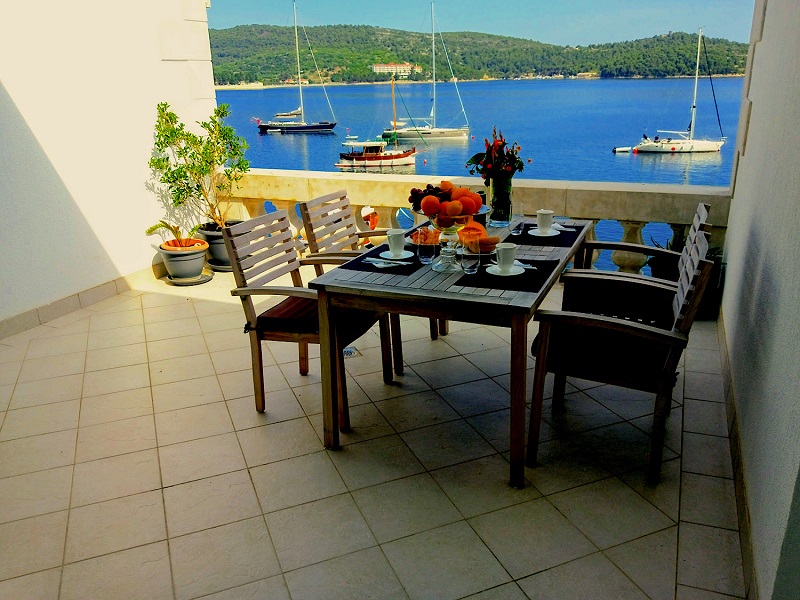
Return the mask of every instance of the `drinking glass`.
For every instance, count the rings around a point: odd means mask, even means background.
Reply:
[[[509,222],[509,229],[512,236],[516,236],[522,234],[524,231],[524,214],[521,200],[512,197],[512,213]]]
[[[481,258],[479,242],[480,237],[480,233],[471,231],[466,233],[461,233],[462,240],[461,257],[461,267],[466,274],[474,274],[478,272]]]
[[[417,234],[417,255],[421,264],[430,264],[434,257],[437,244],[430,241],[433,239],[433,231],[429,225],[427,226],[419,227]]]

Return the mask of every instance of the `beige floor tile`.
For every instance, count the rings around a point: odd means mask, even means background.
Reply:
[[[375,405],[396,431],[400,432],[457,419],[459,416],[441,396],[431,390],[376,402]]]
[[[145,343],[138,343],[108,348],[91,350],[86,353],[86,371],[96,371],[145,363],[149,362]]]
[[[246,470],[241,470],[164,489],[164,502],[170,537],[175,537],[261,515],[259,504],[249,476]]]
[[[678,570],[677,580],[679,584],[703,589],[720,593],[743,597],[745,592],[743,575],[742,562],[738,531],[729,530],[681,522],[679,537]]]
[[[182,293],[188,290],[182,290],[178,293],[163,293],[155,292],[146,293],[141,296],[141,304],[144,309],[175,305],[181,305],[190,300],[188,293]]]
[[[681,520],[699,524],[739,530],[734,484],[733,480],[690,473],[684,473],[683,477],[681,501]]]
[[[263,512],[268,513],[344,493],[347,489],[342,479],[330,459],[327,452],[322,451],[249,469]]]
[[[296,569],[376,545],[375,539],[349,494],[343,494],[271,513],[265,516],[280,564],[284,572]]]
[[[124,598],[128,600],[151,600],[157,598],[172,598],[172,592],[168,550],[166,541],[133,548],[64,566],[60,600],[77,600],[85,598]]]
[[[374,404],[367,403],[361,405],[351,406],[349,410],[351,426],[351,431],[345,432],[340,432],[340,444],[347,445],[393,434],[395,431]],[[320,440],[324,440],[324,426],[321,412],[309,418]]]
[[[606,548],[670,527],[674,522],[618,479],[611,478],[550,496],[549,500],[577,527],[595,544],[601,549]]]
[[[150,386],[148,368],[146,364],[138,364],[129,366],[113,368],[99,371],[84,373],[83,396],[95,396]]]
[[[76,507],[157,489],[161,487],[157,450],[153,449],[77,464],[75,467],[72,492],[71,506]]]
[[[237,433],[248,467],[252,467],[319,451],[323,447],[307,418],[301,418],[241,431]]]
[[[486,329],[482,327],[476,327],[468,329],[451,331],[445,338],[445,341],[458,352],[463,355],[488,350],[502,351],[508,360],[510,349],[509,343],[497,336],[492,334]]]
[[[429,385],[423,381],[412,367],[406,367],[402,376],[395,375],[393,383],[390,385],[384,383],[381,375],[371,374],[355,377],[354,379],[358,385],[364,392],[371,401],[375,402],[404,395],[412,394],[431,389]]]
[[[510,347],[495,348],[467,354],[465,356],[469,361],[490,377],[495,377],[510,373]],[[532,357],[527,357],[527,368],[533,368],[535,363]]]
[[[550,399],[544,401],[542,413],[542,419],[557,431],[566,434],[595,429],[619,422],[624,419],[611,411],[584,392],[576,392],[565,395],[565,404],[563,410],[553,412]]]
[[[177,600],[189,599],[263,579],[280,573],[280,568],[263,517],[259,517],[238,522],[176,538],[170,540],[175,596]]]
[[[509,465],[499,454],[434,471],[430,474],[465,518],[469,518],[537,498],[541,495],[533,486],[529,485],[522,490],[512,488],[508,485]]]
[[[605,555],[612,561],[653,600],[674,600],[677,548],[678,526],[667,529],[606,550]]]
[[[153,406],[156,413],[174,410],[223,401],[224,397],[216,376],[212,375],[196,379],[152,386]]]
[[[145,324],[145,330],[147,342],[197,335],[202,333],[199,322],[196,317],[192,317],[177,320]]]
[[[210,352],[210,356],[213,363],[214,371],[218,374],[233,372],[241,370],[251,365],[251,353],[248,346]],[[264,366],[271,366],[275,364],[274,360],[269,352],[262,352],[262,362]]]
[[[459,353],[446,343],[443,338],[435,340],[431,340],[428,338],[409,340],[405,340],[405,331],[403,331],[404,338],[402,347],[404,363],[411,365],[455,356]]]
[[[725,405],[718,402],[687,399],[684,404],[684,431],[703,434],[727,437],[727,421]]]
[[[184,302],[158,306],[143,308],[143,315],[145,323],[155,323],[167,321],[173,321],[197,316],[192,303],[189,299],[184,299]]]
[[[67,519],[67,510],[34,517],[0,525],[0,580],[8,579],[60,566],[62,558],[66,533]]]
[[[23,361],[18,361],[16,362],[12,362],[0,363],[0,384],[5,385],[14,385],[18,380],[22,371]],[[41,359],[33,359],[36,360],[43,360]]]
[[[51,380],[37,380],[17,384],[14,389],[9,406],[10,409],[25,408],[66,401],[80,399],[83,383],[83,375],[79,373],[72,375],[59,377],[56,384]]]
[[[59,589],[61,577],[61,568],[56,568],[4,581],[0,581],[0,598],[15,599],[19,599],[28,598],[40,600],[57,600],[59,595]]]
[[[70,513],[65,555],[65,562],[69,563],[163,540],[167,538],[165,525],[164,510],[161,489],[124,497],[72,509]]]
[[[150,362],[150,377],[153,385],[158,385],[200,378],[208,375],[213,372],[213,366],[209,355],[206,353],[182,357],[174,358],[156,362]]]
[[[541,442],[538,447],[538,465],[534,468],[525,468],[526,477],[542,494],[549,495],[577,487],[606,478],[610,475],[610,471],[603,467],[591,453],[587,453],[581,442],[581,438],[572,437],[563,439],[555,439]]]
[[[25,355],[27,359],[39,358],[61,354],[67,354],[87,351],[88,337],[88,332],[81,332],[72,334],[59,336],[55,338],[50,337],[32,340],[29,344],[27,354]]]
[[[208,350],[205,339],[201,334],[187,336],[147,342],[146,347],[148,357],[151,362],[154,362],[194,355],[207,353]]]
[[[265,579],[212,594],[203,597],[203,600],[237,600],[248,599],[255,600],[259,599],[280,600],[290,600],[289,592],[284,579],[283,575],[276,575]]]
[[[510,574],[516,579],[532,574],[595,552],[596,548],[585,536],[545,499],[537,499],[489,513],[470,519],[469,523]]]
[[[383,543],[461,520],[461,514],[428,474],[420,474],[352,492],[353,497],[378,542]]]
[[[265,410],[262,414],[256,411],[254,397],[244,397],[231,400],[226,402],[235,430],[241,430],[273,423],[295,419],[306,416],[295,395],[291,389],[269,393],[265,395]]]
[[[43,406],[39,406],[9,410],[0,430],[0,441],[15,439],[47,433],[77,428],[80,403],[77,399]]]
[[[174,485],[243,469],[246,467],[236,435],[231,433],[175,444],[159,449],[159,454],[164,488]],[[197,456],[202,456],[205,460],[197,460]]]
[[[658,485],[654,486],[647,481],[647,468],[641,468],[619,476],[626,484],[674,521],[677,522],[679,518],[679,509],[681,490],[681,460],[678,458],[662,462],[661,477]]]
[[[205,333],[201,335],[205,340],[208,349],[213,352],[219,352],[241,348],[247,348],[249,354],[249,339],[248,335],[243,334],[242,329],[236,330],[227,330]],[[266,344],[262,344],[262,353],[268,355],[271,360],[272,357]]]
[[[6,339],[0,341],[0,364],[4,364],[10,362],[22,362],[26,355],[26,345],[14,346],[6,345]],[[43,340],[38,343],[42,344],[44,348],[49,348],[53,345],[51,340]],[[34,341],[39,341],[38,340],[31,340],[31,344]]]
[[[142,312],[138,310],[127,311],[108,313],[95,314],[91,316],[89,332],[97,332],[112,329],[141,325],[143,322]]]
[[[486,378],[486,374],[462,356],[456,356],[435,361],[415,365],[414,370],[422,380],[434,389],[461,384]]]
[[[232,432],[233,426],[224,401],[172,411],[155,413],[155,421],[159,445],[161,446]]]
[[[276,368],[270,369],[265,366],[265,370],[269,369],[269,372],[276,373],[276,382],[271,385],[276,385],[279,378],[277,375],[278,371],[290,387],[296,387],[316,384],[321,382],[320,366],[320,358],[309,358],[309,372],[305,375],[301,375],[299,371],[299,363],[295,361],[287,362],[285,361],[277,363]],[[240,365],[240,368],[249,364],[249,361]],[[373,369],[367,372],[374,372]]]
[[[322,598],[333,600],[350,600],[354,598],[381,600],[407,600],[407,596],[385,557],[378,548],[369,548],[348,555],[336,558],[287,573],[286,580],[294,600],[316,600]]]
[[[9,477],[73,464],[75,451],[77,430],[73,429],[64,431],[0,442],[0,478]]]
[[[157,447],[155,429],[152,415],[143,416],[79,428],[76,456],[75,460],[79,463],[148,449]]]
[[[411,599],[447,600],[463,597],[510,581],[509,575],[475,533],[465,522],[459,522],[382,545],[383,552]]]
[[[90,331],[88,339],[87,350],[93,350],[146,342],[144,324],[138,324],[119,328],[97,331]]]
[[[0,524],[12,521],[68,509],[73,467],[69,465],[52,469],[0,479]]]
[[[4,411],[7,410],[10,403],[12,393],[14,389],[14,384],[9,384],[7,385],[0,385],[0,411]]]
[[[231,329],[237,329],[241,331],[244,321],[244,316],[240,307],[238,310],[232,310],[217,314],[197,316],[203,333],[207,333],[212,332]]]
[[[719,594],[714,592],[686,586],[678,585],[675,600],[736,600],[735,597],[725,594]]]
[[[403,433],[401,437],[424,466],[429,470],[444,467],[493,454],[494,450],[478,433],[467,424],[462,421],[453,421]]]
[[[528,598],[521,590],[516,581],[495,587],[474,595],[467,596],[464,600],[528,600]]]
[[[424,468],[398,435],[392,435],[342,447],[339,451],[329,452],[330,457],[349,489],[354,490],[422,472]]]
[[[249,367],[247,370],[226,373],[218,375],[218,379],[225,399],[228,400],[248,396],[253,396],[254,392],[252,375],[252,371]],[[263,370],[264,374],[264,389],[267,393],[275,391],[290,389],[290,387],[278,366],[265,366]]]
[[[628,423],[620,423],[587,432],[582,441],[586,452],[607,469],[618,474],[623,474],[648,465],[650,450],[650,438],[639,429]],[[671,460],[678,455],[668,447],[664,447],[662,460]]]
[[[504,388],[491,379],[483,379],[476,381],[437,389],[438,394],[447,401],[460,416],[467,417],[510,407],[510,395]]]
[[[723,379],[721,375],[717,374],[693,372],[687,372],[685,375],[685,386],[684,393],[686,398],[711,401],[721,403],[725,401]]]
[[[603,385],[586,390],[586,394],[616,414],[627,420],[633,419],[646,415],[652,415],[654,411],[655,394],[640,391],[616,386]]]
[[[277,342],[270,341],[261,343],[266,347],[274,358],[276,364],[283,364],[289,362],[294,362],[298,360],[298,345],[293,342]],[[308,348],[310,360],[319,358],[319,344],[310,344]],[[241,326],[238,331],[241,332]]]
[[[601,598],[620,600],[648,600],[647,596],[610,561],[600,553],[595,553],[566,564],[555,567],[528,577],[518,582],[528,597],[534,600],[554,600],[558,598],[568,598],[572,600],[595,600]]]
[[[688,371],[716,374],[721,374],[721,363],[720,352],[717,350],[713,350],[693,348],[687,348],[684,354],[686,369]]]
[[[682,458],[683,462],[683,471],[712,476],[728,478],[733,478],[733,472],[728,438],[691,433],[684,433],[684,449]]]
[[[145,387],[98,396],[84,397],[81,402],[80,427],[88,427],[104,423],[149,415],[153,414],[153,406],[150,388]]]

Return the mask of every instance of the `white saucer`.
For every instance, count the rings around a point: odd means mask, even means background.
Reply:
[[[537,228],[532,228],[528,233],[531,235],[538,237],[550,237],[559,235],[560,231],[555,229],[551,229],[548,233],[541,233]]]
[[[409,258],[415,255],[413,251],[405,250],[399,255],[395,255],[390,252],[392,251],[386,251],[382,252],[378,255],[382,258],[392,260],[401,260]]]
[[[486,268],[486,272],[493,275],[504,276],[518,275],[524,273],[525,269],[522,267],[514,265],[507,271],[502,271],[498,265],[492,265]]]

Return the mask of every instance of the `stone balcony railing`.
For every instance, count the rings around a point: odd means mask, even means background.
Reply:
[[[516,178],[514,182],[514,199],[521,202],[525,214],[533,215],[540,208],[553,209],[557,215],[589,220],[617,220],[623,228],[622,241],[643,244],[642,230],[648,222],[668,223],[676,236],[682,237],[694,215],[699,202],[711,205],[709,221],[714,224],[710,245],[723,248],[729,213],[731,194],[729,188],[672,184],[653,184],[544,180]],[[469,187],[476,191],[484,190],[481,180],[475,177],[426,176],[393,174],[349,173],[252,169],[240,182],[232,197],[229,218],[247,218],[263,214],[265,201],[269,201],[279,209],[286,209],[298,233],[302,231],[302,223],[295,209],[297,203],[342,189],[347,191],[359,224],[364,224],[360,216],[362,207],[371,206],[379,215],[379,227],[398,226],[397,211],[409,207],[407,200],[411,187],[424,188],[429,182],[435,185],[447,178],[457,186]],[[643,265],[641,256],[615,252],[611,259],[621,270],[636,271]]]

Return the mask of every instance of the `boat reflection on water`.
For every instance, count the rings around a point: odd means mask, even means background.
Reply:
[[[617,155],[619,160],[626,157],[638,166],[638,170],[641,174],[670,172],[674,174],[681,174],[682,184],[690,184],[691,175],[701,176],[706,170],[715,171],[719,169],[723,161],[722,153],[716,152],[705,153],[631,153],[627,155]]]
[[[338,167],[341,172],[377,173],[404,174],[416,174],[416,165],[398,165],[396,166],[380,166],[374,167],[352,166],[344,166]]]

